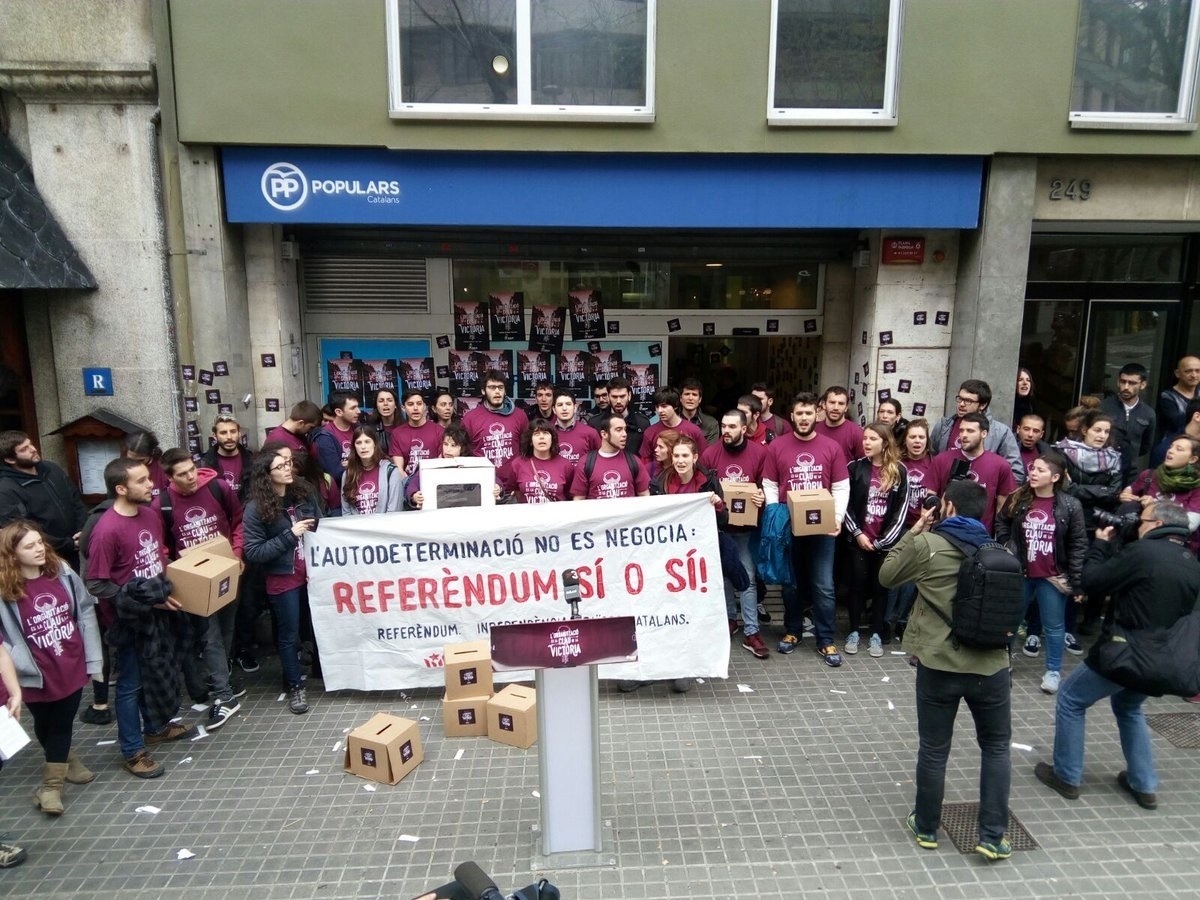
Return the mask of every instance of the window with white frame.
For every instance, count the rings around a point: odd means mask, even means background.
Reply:
[[[772,0],[772,25],[769,78],[768,121],[774,125],[896,125],[897,88],[903,0]]]
[[[654,117],[654,41],[656,0],[387,0],[391,116],[399,118],[494,118],[518,120],[569,118],[586,121],[652,121]]]
[[[1194,104],[1200,22],[1200,3],[1195,0],[1080,0],[1070,118],[1071,126],[1080,128],[1195,129]]]

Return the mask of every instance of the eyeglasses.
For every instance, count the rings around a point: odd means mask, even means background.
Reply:
[[[273,472],[282,471],[291,467],[294,464],[290,461],[286,461],[282,463],[274,465],[270,467],[269,471]]]
[[[977,405],[981,402],[979,399],[975,398],[964,397],[960,395],[955,398],[958,405]]]

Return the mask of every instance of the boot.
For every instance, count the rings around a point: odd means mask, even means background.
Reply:
[[[68,763],[45,763],[43,769],[43,783],[34,793],[34,802],[43,812],[49,815],[60,815],[65,811],[62,802],[61,793],[68,766]]]
[[[79,785],[89,783],[96,779],[96,774],[87,768],[85,764],[81,761],[75,751],[71,750],[68,755],[67,764],[66,781],[70,783]]]

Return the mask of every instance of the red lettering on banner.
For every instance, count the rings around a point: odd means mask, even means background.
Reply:
[[[373,599],[371,595],[371,589],[375,582],[363,581],[356,584],[357,593],[359,605],[359,611],[364,614],[378,612],[370,604]]]
[[[394,583],[391,581],[378,582],[378,597],[379,607],[381,612],[387,612],[389,603],[395,600]]]
[[[335,601],[335,611],[339,613],[344,612],[348,612],[352,613],[356,612],[352,601],[353,591],[349,584],[342,582],[335,582],[332,587]]]
[[[437,580],[430,578],[421,578],[417,580],[419,601],[422,608],[430,607],[437,608],[438,606],[436,595],[437,587]]]
[[[413,590],[415,580],[411,577],[398,578],[399,596],[402,611],[409,612],[416,611],[418,607],[413,601],[414,597]]]

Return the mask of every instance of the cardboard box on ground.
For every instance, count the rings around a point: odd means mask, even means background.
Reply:
[[[183,551],[180,558],[167,566],[167,577],[172,585],[172,596],[186,612],[207,617],[230,603],[237,597],[241,567],[241,563],[227,538],[217,537],[193,546]]]
[[[536,691],[532,688],[512,683],[494,696],[487,702],[487,735],[491,740],[521,748],[529,748],[537,739]]]
[[[491,659],[490,641],[484,640],[451,644],[444,647],[446,699],[455,699],[471,697],[490,696],[494,693],[493,674]]]
[[[366,723],[352,730],[348,737],[344,760],[344,771],[360,777],[386,784],[394,785],[413,771],[423,760],[418,723],[412,720],[384,713],[377,713]]]
[[[822,489],[808,490],[788,491],[787,500],[791,523],[792,535],[799,536],[827,535],[836,529],[833,499],[829,491]]]

